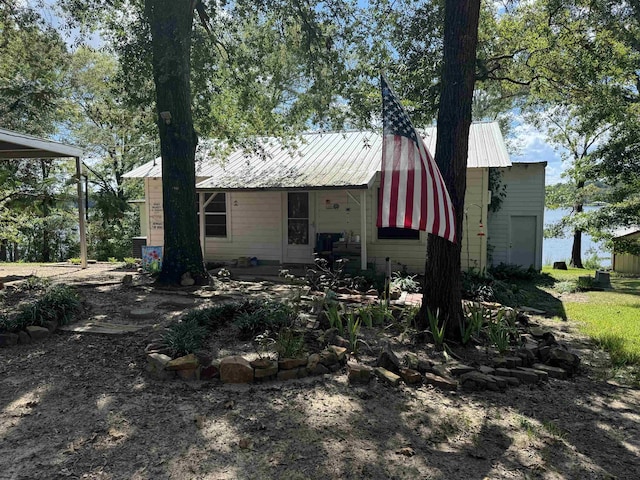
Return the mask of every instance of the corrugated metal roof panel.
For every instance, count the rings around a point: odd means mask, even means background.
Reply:
[[[382,135],[372,132],[345,132],[341,133],[314,133],[301,135],[298,145],[284,145],[274,139],[265,139],[261,151],[248,154],[244,149],[236,150],[222,160],[214,160],[216,145],[211,144],[197,153],[197,177],[210,177],[198,184],[198,188],[217,189],[313,188],[364,188],[370,183],[381,164]],[[473,123],[470,132],[468,168],[503,167],[512,165],[497,123]],[[128,178],[161,176],[160,160],[156,159],[126,174]],[[425,142],[430,151],[435,152],[436,130],[433,126],[423,131]]]

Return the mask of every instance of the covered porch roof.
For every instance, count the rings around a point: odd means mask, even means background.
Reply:
[[[81,178],[82,174],[82,163],[80,159],[84,152],[80,148],[17,132],[0,128],[0,160],[13,159],[38,158],[75,158],[76,162],[76,175],[78,198],[79,222],[80,233],[81,263],[82,268],[86,268],[87,264],[87,253],[85,223],[85,216]]]

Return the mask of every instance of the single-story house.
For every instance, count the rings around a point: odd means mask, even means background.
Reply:
[[[315,250],[349,258],[352,266],[383,268],[387,256],[397,270],[403,264],[411,273],[424,271],[427,233],[410,230],[376,228],[378,190],[380,183],[382,136],[375,132],[351,131],[336,133],[318,133],[302,134],[298,146],[285,145],[274,139],[262,140],[260,148],[250,152],[240,149],[216,160],[215,147],[201,148],[197,155],[196,184],[201,246],[206,261],[226,261],[243,257],[256,259],[261,264],[312,263]],[[462,240],[462,268],[484,269],[491,262],[517,263],[541,269],[543,231],[545,162],[512,165],[497,122],[472,123],[470,134],[464,232]],[[163,245],[163,220],[161,159],[157,158],[127,173],[124,177],[145,179],[145,202],[142,208],[147,245],[159,246]],[[506,188],[506,196],[499,211],[490,213],[489,168],[500,169]],[[436,130],[433,126],[422,131],[427,147],[435,153]]]
[[[612,257],[612,270],[619,273],[636,274],[640,274],[640,256],[627,253],[620,253],[615,251],[616,242],[624,241],[629,242],[635,242],[640,243],[640,227],[631,227],[616,231],[613,236],[614,250]]]

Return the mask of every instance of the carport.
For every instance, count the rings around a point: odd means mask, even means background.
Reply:
[[[76,175],[79,223],[81,267],[87,268],[87,254],[85,218],[85,211],[83,199],[82,178],[82,165],[81,158],[83,151],[76,147],[0,128],[0,159],[57,158],[74,158],[76,166]]]

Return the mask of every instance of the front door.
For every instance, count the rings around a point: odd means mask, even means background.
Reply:
[[[313,228],[313,221],[312,217],[313,213],[312,196],[307,192],[287,192],[283,197],[283,207],[286,217],[286,221],[284,227],[283,263],[313,263],[313,247],[315,235]]]
[[[536,245],[537,233],[537,216],[510,216],[511,227],[510,236],[510,259],[509,263],[521,266],[525,268],[535,264]]]

